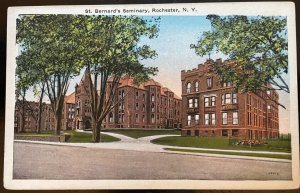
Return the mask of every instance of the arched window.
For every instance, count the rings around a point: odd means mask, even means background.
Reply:
[[[109,114],[109,122],[112,123],[113,121],[113,113],[111,111]]]
[[[195,83],[195,92],[199,92],[199,82],[197,80]]]
[[[154,112],[155,110],[155,106],[153,102],[151,105],[151,112]]]
[[[191,83],[187,83],[187,87],[186,92],[189,93],[191,92]]]
[[[155,97],[153,93],[151,95],[151,101],[154,102],[155,101]]]
[[[154,123],[155,122],[154,115],[155,114],[151,114],[151,123]]]

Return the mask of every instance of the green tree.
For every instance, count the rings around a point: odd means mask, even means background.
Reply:
[[[81,58],[81,47],[78,43],[77,39],[81,35],[77,33],[76,22],[76,16],[72,15],[56,15],[21,15],[17,22],[17,42],[22,49],[19,57],[17,57],[17,64],[28,65],[29,70],[26,75],[34,79],[32,84],[45,83],[46,93],[51,103],[51,108],[55,116],[56,126],[56,134],[60,135],[63,105],[65,96],[68,89],[70,79],[74,76],[78,75],[82,67]]]
[[[230,16],[222,17],[215,15],[208,15],[207,18],[211,23],[212,30],[203,33],[196,45],[191,43],[191,48],[200,56],[204,56],[213,52],[220,52],[226,55],[231,60],[235,62],[232,64],[219,64],[215,63],[212,68],[220,77],[221,82],[232,82],[243,92],[251,91],[280,90],[289,93],[289,87],[283,75],[288,72],[288,53],[286,18],[278,17],[263,17],[259,16],[255,17],[239,16]]]
[[[155,75],[157,68],[149,67],[144,66],[141,61],[148,58],[154,58],[157,53],[147,45],[139,45],[141,37],[151,39],[157,36],[158,28],[159,18],[154,18],[147,20],[134,16],[81,16],[80,28],[82,36],[80,45],[84,45],[84,59],[88,72],[89,84],[85,91],[89,94],[91,105],[93,140],[95,142],[100,142],[100,134],[102,122],[111,110],[122,101],[125,97],[119,98],[116,97],[120,79],[125,76],[133,77],[137,85],[148,79],[150,75]]]

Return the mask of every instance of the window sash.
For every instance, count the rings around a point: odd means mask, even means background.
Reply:
[[[226,125],[227,123],[228,125],[228,114],[223,112],[222,115],[222,124]]]

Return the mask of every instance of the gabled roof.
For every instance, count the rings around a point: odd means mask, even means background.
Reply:
[[[66,103],[75,104],[75,92],[71,93],[70,95],[66,96],[65,97],[65,101]]]

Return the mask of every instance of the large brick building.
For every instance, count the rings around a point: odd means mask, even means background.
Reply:
[[[38,113],[39,103],[31,101],[26,101],[25,100],[23,104],[22,101],[18,100],[15,106],[14,129],[16,133],[21,132],[36,132],[38,125]],[[74,128],[75,103],[75,92],[65,97],[63,106],[62,119],[61,123],[62,125],[61,130],[70,130]],[[50,104],[43,103],[42,108],[41,125],[40,132],[51,131],[55,131],[55,117],[51,109]]]
[[[278,93],[274,90],[270,90],[266,92],[255,93],[251,92],[246,93],[236,92],[235,88],[230,82],[221,84],[219,80],[218,75],[211,72],[211,66],[215,61],[221,65],[230,63],[233,61],[226,61],[222,62],[220,58],[216,61],[208,60],[203,64],[199,64],[196,69],[181,72],[182,90],[182,120],[183,126],[182,131],[182,135],[201,136],[234,136],[253,139],[268,138],[277,138],[279,134],[278,101]]]
[[[21,132],[36,132],[38,128],[38,109],[39,103],[37,102],[29,101],[25,101],[23,104],[22,101],[17,101],[15,107],[14,126],[14,130],[16,133]],[[50,104],[47,104],[43,103],[43,107],[41,119],[41,126],[40,130],[41,132],[48,131],[53,131],[55,127],[55,119],[53,114],[51,110]]]
[[[150,80],[140,85],[134,84],[133,79],[129,77],[125,77],[120,80],[114,100],[117,105],[107,116],[102,125],[103,128],[181,128],[181,98],[179,97],[173,92],[159,83],[153,80]],[[75,125],[76,129],[87,129],[91,128],[91,108],[90,106],[91,102],[87,94],[89,92],[88,88],[89,80],[86,71],[79,84],[75,88],[75,100],[76,106]],[[118,100],[123,97],[124,97],[124,100]],[[107,84],[110,84],[109,80]]]

